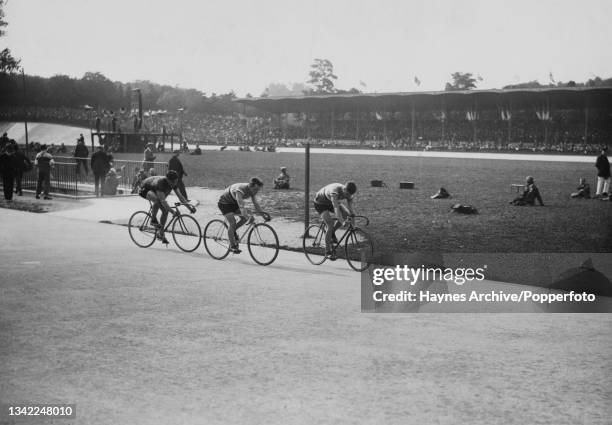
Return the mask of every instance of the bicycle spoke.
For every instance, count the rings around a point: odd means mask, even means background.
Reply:
[[[149,214],[143,211],[138,211],[132,215],[128,223],[128,228],[129,234],[134,243],[140,247],[146,248],[152,245],[155,241],[156,231],[155,227],[151,225],[151,218]]]
[[[325,226],[313,224],[306,231],[303,237],[302,245],[305,255],[310,262],[315,265],[320,265],[326,260],[325,255]]]
[[[357,271],[362,271],[366,269],[372,261],[374,249],[373,248],[373,244],[369,235],[359,228],[353,228],[347,236],[345,247],[346,260],[353,269]]]
[[[270,265],[277,257],[279,248],[278,237],[272,227],[267,224],[261,223],[256,225],[249,231],[247,241],[249,252],[254,261],[261,265]]]
[[[208,223],[204,231],[204,245],[206,250],[210,256],[216,259],[223,259],[230,253],[230,243],[228,237],[228,229],[227,224],[220,220],[213,220]]]
[[[192,252],[197,249],[201,241],[201,231],[198,223],[192,216],[186,215],[181,215],[175,219],[172,226],[172,232],[173,238],[178,247],[185,252]]]

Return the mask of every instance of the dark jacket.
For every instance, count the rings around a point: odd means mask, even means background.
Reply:
[[[87,148],[84,143],[78,143],[75,148],[74,155],[74,157],[81,158],[85,158],[89,157],[89,152]]]
[[[536,199],[540,205],[544,205],[543,201],[538,188],[533,183],[528,185],[527,185],[522,195],[522,199],[526,204],[531,205],[535,205]]]
[[[15,156],[14,154],[10,155],[5,152],[0,155],[0,175],[6,177],[10,177],[14,176],[18,173],[17,170]]]
[[[113,159],[112,155],[108,154],[105,152],[100,150],[93,153],[91,157],[91,167],[94,173],[98,175],[105,175],[110,170]]]
[[[175,171],[178,175],[179,179],[182,179],[183,176],[186,175],[182,164],[178,157],[174,156],[172,157],[171,157],[168,163],[168,170],[171,171]]]
[[[601,154],[598,157],[595,165],[598,171],[598,177],[607,178],[611,178],[610,164],[608,159],[606,155]]]
[[[14,155],[15,165],[16,170],[18,175],[31,170],[33,167],[31,160],[24,154],[22,150],[18,150]]]

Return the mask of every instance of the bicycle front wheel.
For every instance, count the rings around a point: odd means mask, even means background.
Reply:
[[[226,258],[230,251],[230,242],[228,236],[228,226],[224,221],[216,219],[209,222],[205,228],[203,237],[205,249],[211,257],[220,260]]]
[[[269,224],[261,223],[253,226],[248,235],[247,243],[249,252],[254,261],[259,264],[265,266],[274,262],[277,257],[279,250],[279,243],[277,235],[273,228]]]
[[[138,246],[144,248],[150,247],[154,243],[156,236],[156,228],[151,223],[151,218],[150,214],[144,211],[138,211],[131,216],[128,223],[128,228],[129,234],[133,242]]]
[[[325,252],[325,234],[326,232],[324,224],[313,224],[308,227],[303,237],[302,244],[305,255],[309,262],[315,265],[319,265],[326,261]]]
[[[359,228],[353,228],[347,236],[345,247],[346,259],[349,265],[356,271],[360,272],[368,268],[373,260],[374,247],[370,236],[364,231]]]
[[[199,246],[202,238],[201,235],[201,229],[197,221],[191,215],[180,215],[173,221],[172,230],[173,240],[180,249],[185,252],[194,252]]]

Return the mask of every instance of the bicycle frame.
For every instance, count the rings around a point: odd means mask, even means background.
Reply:
[[[335,243],[332,240],[332,247],[334,251],[340,246],[344,240],[350,233],[355,227],[353,221],[354,220],[350,220],[341,238]],[[365,226],[369,225],[369,220],[367,217],[363,216],[356,216],[353,218],[362,218],[366,220],[366,222]],[[339,221],[336,217],[335,221]],[[321,223],[324,224],[324,222]]]
[[[166,223],[163,229],[164,234],[170,227],[179,215],[179,207],[185,204],[179,203],[175,203],[175,205],[170,207],[170,210],[174,210],[177,214],[173,214],[169,211],[168,213],[172,215],[171,219],[166,221]],[[150,207],[148,211],[149,216],[153,219],[158,219],[152,215],[153,209],[153,203],[149,200],[150,206]]]

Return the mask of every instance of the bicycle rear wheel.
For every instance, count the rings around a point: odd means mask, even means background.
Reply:
[[[138,246],[144,248],[150,247],[154,243],[156,236],[156,228],[151,223],[151,218],[150,214],[144,211],[138,211],[131,216],[128,223],[128,228],[129,234],[133,242]]]
[[[192,216],[182,214],[175,218],[172,227],[173,240],[180,249],[185,252],[194,252],[199,246],[202,238],[201,235],[201,229],[197,221]]]
[[[228,226],[224,221],[216,219],[209,222],[205,227],[203,240],[205,248],[209,255],[214,258],[220,260],[226,258],[230,251],[230,242],[228,236]]]
[[[325,234],[326,232],[324,224],[313,224],[308,227],[303,237],[302,244],[305,255],[309,262],[315,265],[319,265],[326,261],[325,252]]]
[[[353,228],[347,236],[345,244],[345,249],[346,259],[349,265],[356,271],[360,272],[368,268],[372,261],[374,249],[372,241],[369,235],[364,231],[359,228]]]
[[[269,225],[264,223],[260,223],[253,226],[249,232],[247,242],[249,252],[254,261],[259,264],[265,266],[274,262],[277,257],[279,250],[279,243],[277,235],[273,228]]]

